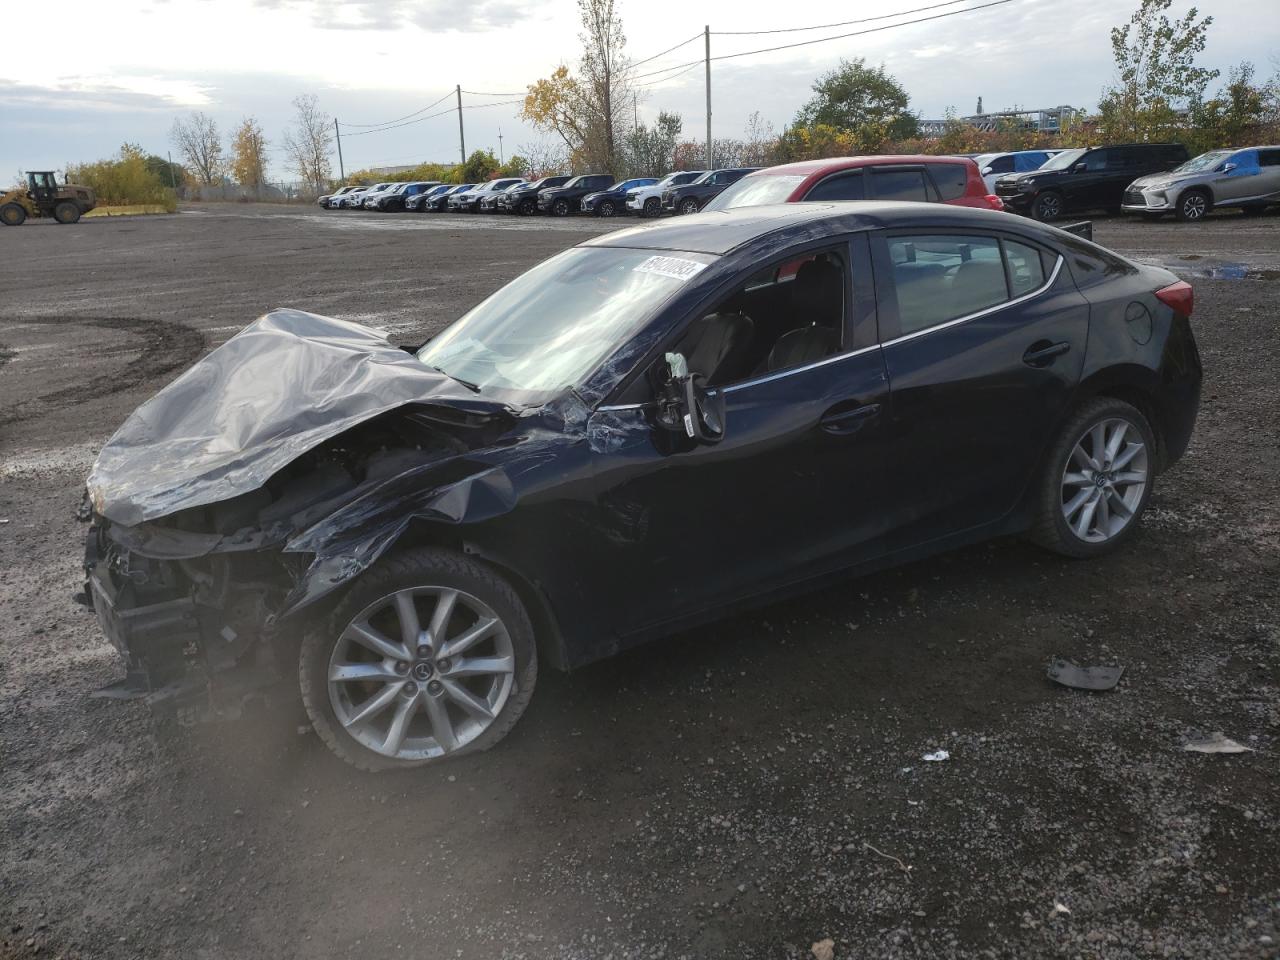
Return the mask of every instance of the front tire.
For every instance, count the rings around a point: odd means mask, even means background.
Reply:
[[[695,214],[699,211],[697,199],[689,198],[682,201],[679,206],[679,213],[683,215]]]
[[[643,207],[643,214],[647,217],[657,217],[661,215],[661,199],[652,197],[645,200]]]
[[[24,223],[27,215],[25,209],[17,203],[7,203],[0,207],[0,222],[7,226],[19,226]]]
[[[70,201],[61,201],[54,207],[54,216],[57,222],[61,224],[74,224],[81,218],[81,210],[77,203]]]
[[[606,218],[615,216],[616,212],[616,206],[614,202],[610,200],[605,200],[600,203],[597,208],[597,216]]]
[[[568,201],[563,199],[556,199],[551,206],[551,212],[554,216],[561,217],[569,216],[570,210]]]
[[[1114,398],[1100,397],[1082,404],[1063,426],[1049,452],[1041,479],[1031,539],[1047,549],[1072,558],[1093,558],[1115,550],[1133,535],[1151,494],[1155,477],[1156,451],[1153,431],[1145,416],[1135,406]]]
[[[526,709],[536,684],[537,660],[533,626],[514,588],[489,567],[453,551],[422,547],[386,559],[355,583],[324,623],[307,633],[300,650],[299,675],[303,703],[318,735],[335,754],[361,770],[375,771],[423,766],[492,747],[509,732]]]
[[[1209,196],[1205,191],[1197,189],[1187,190],[1179,199],[1176,210],[1177,219],[1184,222],[1195,222],[1204,219],[1212,208],[1212,202]]]
[[[1034,219],[1043,222],[1049,222],[1061,216],[1063,212],[1063,200],[1061,195],[1055,191],[1047,191],[1037,196],[1032,206],[1032,215]]]

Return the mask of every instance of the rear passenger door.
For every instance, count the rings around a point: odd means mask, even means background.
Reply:
[[[941,230],[884,233],[872,239],[881,334],[891,399],[890,445],[894,452],[895,499],[885,510],[904,520],[895,527],[892,549],[903,549],[999,522],[1015,507],[1033,476],[1038,460],[1067,406],[1080,376],[1088,332],[1088,304],[1076,289],[1056,252],[1013,234]]]

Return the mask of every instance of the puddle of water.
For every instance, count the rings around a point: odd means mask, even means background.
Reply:
[[[1174,258],[1137,258],[1141,262],[1171,270],[1184,278],[1227,280],[1274,281],[1280,280],[1280,269],[1267,268],[1248,263],[1216,260],[1198,255],[1185,255]]]

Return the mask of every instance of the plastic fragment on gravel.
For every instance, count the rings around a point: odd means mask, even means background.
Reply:
[[[1093,691],[1109,691],[1117,685],[1125,670],[1124,666],[1115,667],[1099,666],[1082,667],[1061,659],[1056,659],[1048,666],[1047,675],[1051,681],[1070,688]]]
[[[1072,911],[1063,903],[1055,901],[1053,908],[1050,915],[1052,917],[1063,915],[1070,916]]]
[[[1251,748],[1226,737],[1221,731],[1211,733],[1208,737],[1186,741],[1183,748],[1185,751],[1212,754],[1236,754],[1255,751]]]
[[[822,940],[814,942],[811,947],[811,953],[816,960],[833,960],[834,956],[834,940],[827,938]]]
[[[949,750],[941,749],[934,752],[923,755],[921,759],[926,762],[940,762],[950,760]]]

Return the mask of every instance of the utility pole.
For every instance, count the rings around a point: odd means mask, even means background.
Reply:
[[[633,93],[633,126],[638,129],[639,124],[638,121],[638,96],[634,90]]]
[[[342,152],[340,133],[338,121],[335,117],[334,123],[340,167],[340,178],[345,181],[345,173]]]
[[[714,169],[711,125],[712,121],[711,96],[710,39],[709,25],[704,25],[705,51],[706,114],[706,122],[707,126],[706,143],[707,170]]]
[[[174,171],[171,154],[171,151],[167,152],[168,164],[172,189],[177,190],[176,177]]]
[[[463,122],[461,94],[460,83],[456,88],[460,146],[461,161],[464,166],[466,162],[465,141]]]
[[[504,165],[505,161],[503,151],[503,136],[499,125],[498,132],[500,162],[500,166]]]

